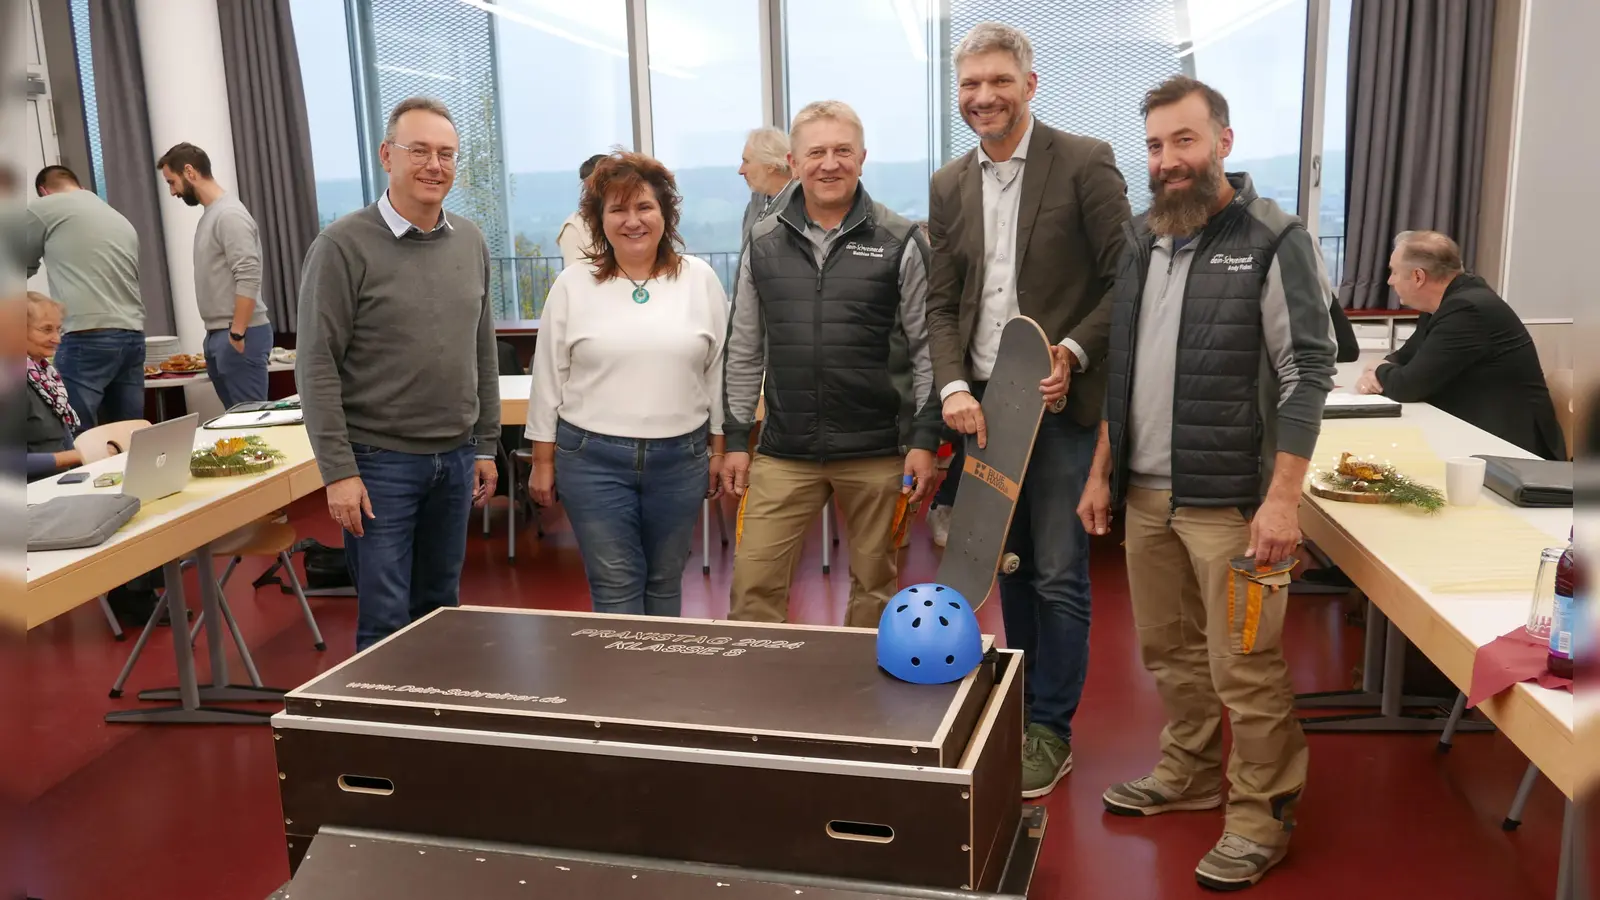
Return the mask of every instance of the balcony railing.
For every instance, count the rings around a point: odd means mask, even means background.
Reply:
[[[496,292],[495,309],[497,321],[540,319],[548,291],[564,266],[562,257],[541,256],[537,257],[501,257],[493,260],[496,275],[492,289]],[[689,254],[705,260],[713,267],[726,292],[731,296],[737,276],[737,250]],[[1320,247],[1330,277],[1335,287],[1340,283],[1344,263],[1345,239],[1344,235],[1325,235],[1320,237]]]
[[[500,321],[533,320],[541,317],[545,301],[551,287],[565,265],[561,256],[540,256],[536,257],[500,257],[492,260],[494,267],[492,286],[496,319]],[[737,251],[690,253],[712,265],[725,290],[731,295],[736,277]]]

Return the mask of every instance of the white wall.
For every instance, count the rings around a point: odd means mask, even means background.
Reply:
[[[137,0],[136,6],[154,158],[158,158],[174,145],[188,140],[204,149],[212,160],[214,178],[228,190],[237,183],[216,0]],[[159,187],[177,335],[186,353],[201,353],[205,330],[196,306],[193,270],[193,239],[203,207],[190,207],[168,194],[164,183]],[[160,174],[151,170],[149,177],[159,182]]]
[[[1594,148],[1600,145],[1600,124],[1595,117],[1595,92],[1600,85],[1593,41],[1600,32],[1600,3],[1593,0],[1527,0],[1524,19],[1520,86],[1516,120],[1502,296],[1527,320],[1574,318],[1581,305],[1600,302],[1592,280],[1579,277],[1585,261],[1594,257],[1592,215],[1599,192],[1594,173]]]

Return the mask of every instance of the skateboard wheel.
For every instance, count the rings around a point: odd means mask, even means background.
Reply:
[[[1001,560],[1000,571],[1004,574],[1014,574],[1020,567],[1020,559],[1016,553],[1006,553]]]

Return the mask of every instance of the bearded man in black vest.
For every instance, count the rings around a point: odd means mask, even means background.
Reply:
[[[1130,597],[1144,664],[1154,676],[1169,719],[1160,739],[1161,759],[1152,774],[1107,789],[1102,800],[1111,813],[1135,816],[1222,806],[1222,707],[1228,709],[1233,735],[1224,834],[1196,868],[1199,883],[1218,890],[1253,886],[1284,857],[1308,766],[1307,743],[1293,711],[1293,691],[1280,647],[1288,589],[1255,581],[1284,571],[1300,540],[1298,505],[1335,368],[1335,340],[1314,242],[1298,219],[1256,194],[1249,175],[1222,170],[1233,141],[1226,101],[1216,90],[1185,76],[1174,76],[1149,93],[1144,102],[1152,206],[1130,223],[1112,310],[1105,420],[1079,514],[1089,532],[1107,534],[1110,509],[1124,507]]]
[[[724,372],[726,458],[722,474],[725,489],[741,498],[729,618],[748,621],[785,622],[790,584],[805,533],[832,496],[849,534],[851,593],[844,625],[873,628],[897,586],[897,544],[891,540],[897,514],[931,488],[940,424],[926,331],[927,247],[917,225],[872,200],[859,182],[866,151],[861,120],[847,104],[822,100],[799,111],[791,128],[789,162],[800,184],[776,197],[773,209],[753,226],[743,255],[729,323]],[[749,445],[759,398],[766,402],[757,448]]]

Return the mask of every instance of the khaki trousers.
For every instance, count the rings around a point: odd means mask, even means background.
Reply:
[[[761,622],[786,622],[790,588],[805,534],[832,495],[848,534],[851,588],[845,626],[876,628],[883,609],[898,587],[896,548],[891,545],[891,532],[899,502],[904,462],[898,457],[819,462],[787,460],[757,455],[752,464],[748,488],[740,507],[737,544],[731,590],[730,619]]]
[[[1161,760],[1154,773],[1161,782],[1188,795],[1211,795],[1221,788],[1221,707],[1227,708],[1234,738],[1226,772],[1231,783],[1226,812],[1226,830],[1274,847],[1286,843],[1294,825],[1294,810],[1305,785],[1309,755],[1305,737],[1293,710],[1293,692],[1281,645],[1288,589],[1249,594],[1236,588],[1230,602],[1231,560],[1244,554],[1249,544],[1249,524],[1237,508],[1169,508],[1170,493],[1132,488],[1129,492],[1125,525],[1127,565],[1133,611],[1144,665],[1154,676],[1169,720],[1160,737]]]

